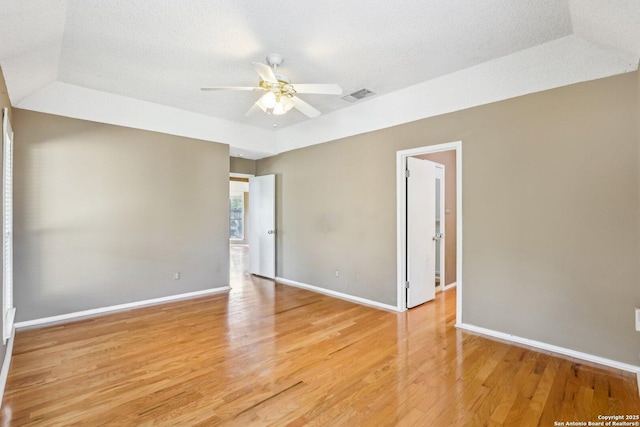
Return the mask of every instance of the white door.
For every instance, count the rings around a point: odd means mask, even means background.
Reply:
[[[249,240],[249,273],[273,279],[275,275],[275,197],[275,174],[249,178]]]
[[[436,255],[436,187],[437,163],[410,157],[406,159],[408,174],[407,181],[407,262],[406,271],[407,293],[407,307],[411,308],[431,300],[435,299]]]
[[[435,188],[436,192],[435,199],[436,231],[435,235],[436,265],[436,276],[439,280],[440,285],[439,290],[442,290],[446,284],[445,271],[445,218],[445,166],[437,163],[436,174],[436,181]]]

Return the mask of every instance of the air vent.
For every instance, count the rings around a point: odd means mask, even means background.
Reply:
[[[373,95],[375,95],[375,93],[365,88],[362,89],[347,95],[342,96],[342,100],[343,99],[349,102],[355,102],[363,98]]]

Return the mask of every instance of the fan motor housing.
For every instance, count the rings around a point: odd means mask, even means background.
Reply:
[[[273,53],[268,55],[267,55],[266,59],[268,64],[273,67],[274,66],[279,66],[284,60],[283,56],[280,54]]]
[[[291,84],[291,80],[288,76],[277,73],[274,73],[274,74],[278,81],[287,84]]]

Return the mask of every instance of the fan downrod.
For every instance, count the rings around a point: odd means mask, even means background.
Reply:
[[[266,59],[268,64],[275,69],[285,60],[281,54],[272,53],[272,54],[267,55]]]

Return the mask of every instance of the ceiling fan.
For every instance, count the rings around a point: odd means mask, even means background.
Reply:
[[[342,88],[336,84],[292,84],[290,78],[277,72],[277,67],[285,60],[281,54],[269,54],[266,58],[268,65],[256,62],[251,62],[260,77],[259,85],[243,87],[239,86],[225,87],[202,87],[202,91],[230,90],[235,91],[259,91],[264,93],[244,115],[248,116],[260,109],[268,114],[280,115],[284,114],[293,108],[297,109],[308,117],[313,118],[319,116],[321,112],[295,95],[298,94],[315,94],[342,95]]]

